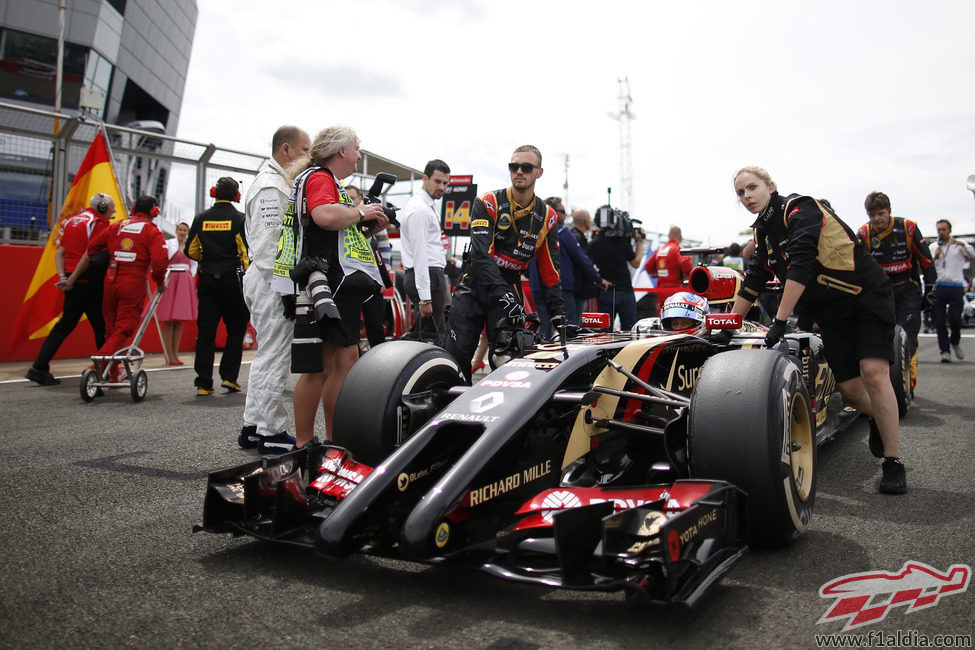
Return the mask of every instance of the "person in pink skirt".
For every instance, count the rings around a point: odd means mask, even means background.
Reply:
[[[184,321],[195,322],[197,318],[198,302],[194,280],[198,264],[183,253],[190,226],[185,222],[179,222],[176,227],[176,238],[167,240],[170,274],[168,286],[158,305],[156,315],[161,324],[163,346],[167,364],[172,366],[185,365],[178,357],[178,352]]]

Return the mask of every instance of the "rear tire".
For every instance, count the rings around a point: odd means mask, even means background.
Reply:
[[[465,383],[458,365],[451,355],[440,347],[415,341],[390,341],[371,350],[354,365],[343,384],[336,403],[332,436],[332,443],[348,448],[358,461],[376,466],[452,399],[446,392],[449,388]]]
[[[84,371],[81,378],[80,391],[82,399],[86,402],[92,402],[98,394],[99,389],[95,385],[99,378],[97,371],[90,368]]]
[[[904,329],[899,325],[894,326],[893,349],[894,361],[890,367],[890,376],[897,402],[898,414],[902,418],[908,413],[911,403],[911,360],[908,350],[907,335]]]
[[[717,354],[705,363],[692,395],[688,423],[688,441],[692,478],[727,480],[747,493],[748,543],[758,546],[784,546],[795,540],[807,527],[812,515],[816,484],[816,462],[815,427],[810,400],[800,369],[786,355],[770,350],[736,350]]]
[[[146,371],[139,369],[131,380],[131,385],[130,390],[133,401],[138,403],[145,399],[147,392],[147,385],[148,383]]]

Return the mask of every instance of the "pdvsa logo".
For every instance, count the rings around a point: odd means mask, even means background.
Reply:
[[[943,596],[958,594],[967,590],[971,575],[970,565],[959,564],[953,565],[945,572],[941,572],[921,562],[907,561],[899,572],[894,573],[875,571],[844,575],[821,586],[818,594],[823,598],[835,598],[836,602],[817,622],[817,624],[833,621],[845,621],[844,631],[882,621],[893,607],[906,606],[908,614],[937,605]]]

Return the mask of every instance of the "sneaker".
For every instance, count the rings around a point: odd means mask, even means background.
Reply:
[[[312,436],[314,437],[308,442],[301,446],[301,449],[311,449],[315,447],[321,446],[323,444],[316,436]]]
[[[261,436],[257,446],[260,454],[281,454],[290,452],[295,450],[295,438],[287,433],[286,430],[272,436]]]
[[[35,367],[31,366],[24,377],[42,386],[49,386],[61,384],[61,381],[53,376],[49,371],[42,370]]]
[[[257,435],[257,429],[256,425],[246,425],[241,428],[238,438],[238,444],[241,449],[253,449],[258,447],[261,437]]]
[[[210,388],[196,387],[196,396],[208,396],[213,394],[214,390]]]
[[[884,458],[884,445],[878,428],[875,421],[872,417],[868,417],[869,432],[868,439],[868,445],[870,450],[874,457],[879,458]]]
[[[888,457],[884,459],[882,466],[882,477],[879,488],[879,492],[885,494],[903,494],[907,492],[906,479],[906,472],[903,464],[899,458]]]
[[[955,355],[958,360],[964,360],[965,356],[963,351],[959,344],[953,344],[951,345],[953,352],[954,350]]]
[[[230,380],[224,379],[221,383],[221,387],[232,393],[241,392],[241,386],[235,382]]]
[[[949,352],[945,351],[941,353],[941,362],[944,363],[950,363],[951,361],[951,357]]]

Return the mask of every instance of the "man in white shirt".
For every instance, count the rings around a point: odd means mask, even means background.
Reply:
[[[934,264],[937,274],[937,278],[934,299],[933,314],[942,363],[950,363],[949,343],[958,360],[964,359],[964,353],[960,345],[960,331],[965,285],[964,269],[975,257],[975,250],[966,242],[954,239],[951,235],[951,223],[943,219],[936,223],[938,236],[937,247],[934,252]]]
[[[243,294],[251,315],[251,321],[257,331],[258,347],[250,368],[244,412],[244,424],[237,440],[242,448],[257,448],[261,454],[285,453],[294,450],[294,438],[285,431],[288,412],[282,396],[290,370],[290,348],[294,324],[285,316],[281,295],[271,289],[271,281],[282,221],[290,194],[291,179],[285,168],[294,160],[308,155],[311,145],[310,136],[296,126],[281,126],[272,137],[272,157],[262,167],[248,190],[245,202],[245,224],[251,264],[243,278]]]
[[[445,273],[446,257],[442,240],[439,201],[448,185],[450,169],[444,161],[436,159],[427,162],[423,176],[422,189],[411,197],[399,216],[403,266],[405,270],[405,287],[410,300],[419,307],[416,322],[417,332],[425,337],[445,333],[445,308],[450,298],[450,285]]]

